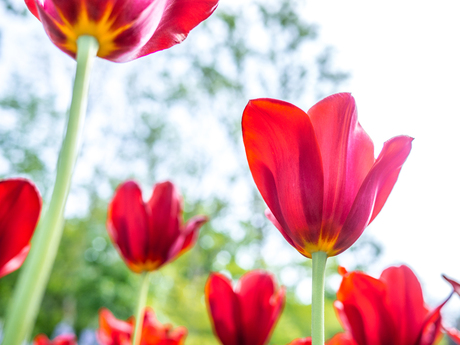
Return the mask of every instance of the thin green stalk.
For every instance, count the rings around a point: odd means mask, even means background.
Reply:
[[[144,312],[147,300],[149,281],[149,271],[144,271],[141,276],[141,284],[139,293],[139,297],[137,306],[135,322],[135,328],[132,337],[132,345],[139,345],[141,341],[142,329],[144,316]]]
[[[325,274],[325,270],[327,258],[327,253],[319,251],[312,253],[312,345],[324,345],[324,296]]]
[[[65,137],[60,152],[57,165],[57,173],[52,195],[48,208],[41,219],[32,241],[31,250],[22,268],[6,318],[5,332],[3,341],[3,345],[20,345],[29,338],[38,312],[62,236],[63,226],[63,215],[70,187],[72,175],[79,150],[87,104],[90,70],[99,47],[97,40],[91,36],[79,36],[77,43],[78,48],[77,55],[77,67],[71,104]]]

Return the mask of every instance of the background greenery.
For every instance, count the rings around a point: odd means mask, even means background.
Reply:
[[[127,64],[120,65],[98,60],[94,68],[85,137],[68,205],[67,220],[61,245],[34,332],[50,334],[61,321],[71,326],[78,335],[86,328],[97,329],[98,309],[107,307],[121,320],[133,314],[139,277],[127,269],[110,242],[105,227],[107,205],[117,184],[131,177],[140,182],[148,199],[153,183],[166,179],[174,180],[184,194],[185,219],[197,214],[208,214],[212,220],[202,228],[197,246],[179,259],[152,275],[149,302],[162,322],[187,326],[189,333],[186,344],[216,344],[204,304],[203,289],[210,271],[222,271],[236,279],[249,269],[264,268],[273,272],[288,287],[287,304],[270,343],[281,345],[310,333],[310,307],[299,289],[309,289],[310,263],[286,244],[281,252],[269,250],[281,237],[263,215],[265,206],[253,184],[242,147],[240,122],[243,109],[250,98],[265,97],[284,99],[306,109],[316,100],[339,89],[348,74],[334,69],[331,58],[333,49],[316,44],[318,27],[301,19],[302,0],[253,1],[239,4],[222,1],[216,12],[204,23],[194,30],[183,44]],[[5,21],[0,27],[0,37],[16,37],[8,22],[29,29],[30,37],[16,52],[1,50],[0,59],[8,73],[2,75],[0,94],[0,178],[20,175],[32,179],[40,189],[46,205],[53,182],[57,154],[61,141],[75,63],[51,44],[35,18],[26,11],[22,1],[0,0],[1,14]],[[4,316],[18,273],[14,272],[0,281],[0,321]],[[328,286],[326,312],[326,336],[330,337],[341,329],[333,310],[334,290]],[[365,252],[375,258],[379,253],[379,246],[365,238],[352,250]],[[336,262],[330,259],[328,276],[336,276]],[[8,54],[17,54],[17,63],[8,62]]]

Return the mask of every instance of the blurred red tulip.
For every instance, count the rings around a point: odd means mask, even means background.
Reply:
[[[30,242],[39,218],[41,207],[41,199],[38,191],[34,184],[26,179],[17,178],[15,179],[8,179],[0,181],[0,278],[14,271],[20,267],[24,261],[30,249]]]
[[[72,334],[66,334],[60,335],[56,337],[52,340],[49,340],[47,336],[43,334],[39,334],[41,335],[36,336],[33,342],[33,345],[78,345],[77,343],[76,336]]]
[[[250,169],[256,184],[269,209],[266,214],[290,244],[303,255],[310,258],[313,252],[322,251],[331,256],[341,253],[353,244],[378,214],[386,201],[398,177],[401,168],[411,149],[412,138],[405,136],[396,137],[386,142],[378,158],[374,159],[373,143],[357,121],[357,112],[354,99],[350,94],[342,93],[327,97],[315,105],[306,113],[289,103],[272,99],[259,99],[250,101],[244,111],[242,122],[244,144]]]
[[[349,334],[345,333],[341,333],[336,335],[328,341],[327,340],[326,345],[356,345],[356,344]],[[311,337],[306,338],[298,339],[297,339],[288,344],[289,345],[311,345],[312,343]]]
[[[146,308],[144,314],[144,319],[140,345],[183,345],[187,334],[186,327],[178,327],[173,330],[171,325],[168,324],[164,325],[159,322],[151,308]],[[117,320],[109,310],[102,308],[99,313],[99,329],[95,332],[100,345],[130,345],[132,332],[134,327],[134,317],[130,317],[127,321]]]
[[[108,232],[118,251],[129,268],[136,273],[155,270],[178,257],[190,249],[197,241],[199,228],[209,219],[205,216],[196,216],[190,219],[187,223],[183,224],[182,213],[182,199],[175,186],[169,181],[155,184],[150,200],[146,203],[142,200],[142,193],[138,185],[132,181],[127,181],[118,188],[112,201],[109,206],[107,224]]]
[[[31,12],[41,21],[47,34],[53,43],[64,52],[75,58],[77,49],[76,42],[79,36],[86,35],[95,37],[99,43],[98,56],[105,59],[116,62],[126,62],[170,47],[183,41],[191,30],[211,15],[217,6],[218,0],[74,0],[24,0]]]
[[[262,345],[266,344],[280,315],[285,303],[285,287],[278,289],[274,276],[267,272],[260,270],[254,270],[242,276],[233,290],[231,280],[218,273],[212,273],[206,283],[205,294],[208,310],[211,317],[214,332],[223,345]]]
[[[415,274],[407,266],[391,267],[383,271],[379,280],[360,272],[353,272],[347,273],[343,270],[343,280],[337,293],[336,310],[345,330],[349,333],[358,345],[428,345],[437,344],[441,338],[441,309],[451,296],[434,309],[430,310],[425,307],[421,286]]]

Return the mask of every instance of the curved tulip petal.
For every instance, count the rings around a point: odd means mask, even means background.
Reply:
[[[455,293],[457,293],[460,297],[460,283],[444,275],[442,275],[443,278],[452,285],[453,288]]]
[[[186,252],[193,247],[198,239],[199,230],[205,223],[209,221],[209,218],[206,216],[194,216],[186,223],[183,231],[183,235],[184,239],[179,251],[178,256],[179,256]]]
[[[227,277],[217,273],[211,273],[205,287],[205,294],[208,310],[213,325],[213,329],[216,335],[224,345],[241,345],[239,341],[239,329],[241,326],[239,315],[240,315],[238,300],[233,290],[231,283]]]
[[[281,288],[276,294],[277,288],[274,276],[267,272],[259,270],[254,270],[244,275],[237,284],[235,291],[239,300],[241,315],[241,327],[245,335],[244,339],[246,344],[261,345],[265,344],[272,331],[280,313],[284,306],[285,289]]]
[[[321,154],[324,177],[324,191],[323,228],[331,239],[337,237],[337,233],[345,221],[361,185],[374,163],[374,149],[373,142],[358,123],[356,106],[354,98],[348,93],[341,93],[327,97],[313,106],[307,113],[313,125]]]
[[[392,319],[388,312],[385,304],[386,288],[385,284],[374,278],[358,272],[351,272],[344,276],[341,285],[337,294],[337,300],[340,301],[343,307],[343,312],[338,314],[342,317],[346,317],[345,324],[350,327],[349,331],[357,343],[361,345],[379,345],[392,344],[392,334],[387,330],[394,326]]]
[[[323,172],[320,153],[311,121],[303,111],[289,103],[270,99],[251,100],[244,110],[242,122],[243,136],[249,166],[256,184],[266,203],[288,237],[300,247],[311,244],[318,244],[321,234],[321,229],[323,202]],[[295,231],[291,229],[303,229],[303,231]]]
[[[169,180],[165,182],[156,184],[154,187],[152,195],[147,205],[150,210],[150,215],[153,229],[162,229],[162,231],[151,231],[148,242],[151,249],[151,254],[156,256],[167,257],[169,251],[181,233],[180,228],[181,227],[182,201],[180,196],[176,188]]]
[[[422,289],[418,279],[409,267],[403,265],[398,267],[392,267],[388,268],[382,272],[380,279],[386,286],[386,301],[388,309],[393,320],[393,324],[397,325],[400,330],[398,333],[393,335],[393,342],[396,344],[414,344],[419,336],[421,328],[422,328],[428,311],[424,304]]]
[[[136,182],[132,181],[127,181],[118,188],[114,198],[109,206],[108,213],[107,229],[110,236],[126,263],[134,272],[143,272],[143,266],[136,263],[147,263],[148,247],[148,238],[150,223],[147,210],[142,199],[142,193]]]
[[[0,181],[0,278],[19,268],[22,264],[26,257],[30,247],[29,243],[36,227],[39,218],[41,207],[41,199],[39,193],[34,184],[25,179],[18,178],[16,179],[9,179]]]
[[[231,281],[224,276],[215,273],[211,274],[206,285],[205,293],[208,309],[213,325],[213,330],[223,345],[265,345],[268,340],[284,306],[285,300],[285,291],[283,287],[278,290],[273,274],[260,270],[254,270],[244,275],[233,290]]]
[[[164,12],[163,16],[159,24],[157,29],[145,46],[140,51],[137,57],[141,57],[155,52],[169,48],[174,45],[182,42],[187,37],[188,33],[200,23],[209,17],[217,7],[217,0],[177,0],[175,1],[170,1]]]
[[[413,138],[405,136],[398,136],[386,142],[378,158],[369,173],[366,177],[356,197],[356,198],[338,238],[334,246],[337,254],[341,253],[352,245],[357,240],[364,230],[367,225],[373,220],[380,211],[388,197],[396,181],[402,166],[410,152]]]
[[[327,340],[326,345],[358,345],[349,333],[341,333],[337,334],[332,338],[328,341]]]

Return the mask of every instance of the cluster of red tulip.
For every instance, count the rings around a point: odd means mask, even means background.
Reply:
[[[324,344],[322,307],[325,263],[328,257],[340,254],[354,243],[382,209],[410,152],[412,137],[400,136],[387,140],[379,156],[375,160],[373,143],[358,122],[355,101],[349,93],[341,93],[326,98],[315,105],[306,113],[292,104],[272,99],[251,100],[243,112],[242,125],[243,139],[250,170],[267,207],[266,215],[287,241],[302,255],[313,260],[313,338],[294,339],[290,345]],[[185,39],[190,30],[211,15],[219,0],[25,0],[30,11],[42,22],[48,36],[57,47],[80,62],[82,51],[114,62],[126,62],[171,47]],[[460,345],[460,332],[443,325],[440,310],[454,293],[460,294],[460,284],[445,277],[454,290],[437,308],[427,308],[417,276],[406,266],[387,268],[378,280],[361,272],[348,272],[341,267],[342,282],[337,294],[335,309],[345,331],[333,337],[326,344],[359,345],[430,345],[439,343],[442,331]],[[141,274],[148,285],[147,273],[159,269],[192,248],[197,240],[200,227],[209,219],[205,216],[196,216],[184,223],[182,217],[182,199],[176,187],[169,181],[156,184],[149,200],[144,203],[139,185],[128,180],[118,188],[108,208],[107,230],[116,248],[126,264],[133,272]],[[255,270],[243,275],[234,288],[230,279],[220,273],[211,273],[205,287],[205,298],[215,335],[223,345],[263,345],[267,343],[284,307],[286,296],[284,287],[279,288],[273,275],[267,271]],[[0,181],[0,278],[19,268],[26,258],[41,211],[41,199],[35,186],[28,180],[18,178]],[[100,309],[97,339],[101,345],[127,345],[184,344],[187,332],[184,327],[173,328],[158,322],[152,309],[145,306],[145,294],[141,293],[137,316],[124,321],[118,320],[108,309]],[[36,310],[24,307],[22,301],[29,301],[26,287],[19,281],[17,302],[19,313],[7,318],[4,345],[19,344],[28,337],[31,325],[21,326],[29,318],[34,322]],[[33,342],[37,345],[76,345],[75,335],[61,335],[52,340],[40,334]],[[34,240],[33,245],[39,247],[52,239],[43,235],[44,240]],[[49,224],[59,223],[60,216],[51,213]],[[68,156],[64,142],[59,165]],[[64,209],[68,186],[59,206]],[[38,297],[30,300],[40,304],[39,292]],[[80,99],[80,107],[85,108],[85,101]],[[30,267],[40,260],[30,260]],[[55,190],[61,188],[56,181]]]

